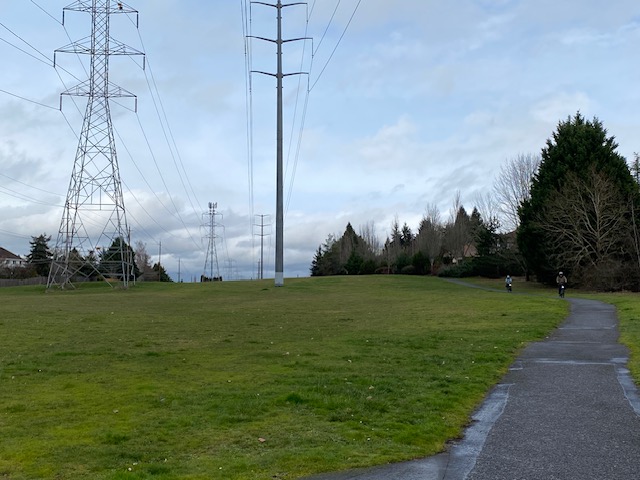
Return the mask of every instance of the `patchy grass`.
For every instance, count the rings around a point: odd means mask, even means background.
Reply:
[[[0,289],[0,478],[23,479],[294,479],[304,475],[421,457],[441,451],[448,440],[459,436],[473,410],[526,343],[543,337],[565,317],[568,304],[545,297],[510,295],[461,287],[434,278],[395,276],[317,278],[288,280],[285,287],[275,289],[271,281],[198,284],[142,284],[123,292],[89,284],[73,292],[48,292],[32,287]]]

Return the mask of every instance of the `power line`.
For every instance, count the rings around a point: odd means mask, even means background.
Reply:
[[[184,191],[194,213],[196,208],[193,202],[194,197],[197,200],[195,192],[188,175],[173,133],[155,78],[151,64],[145,56],[145,62],[146,68],[143,68],[147,85],[158,121],[160,126],[176,170]],[[148,186],[161,204],[169,214],[180,221],[196,248],[201,248],[192,235],[174,201],[152,148],[139,115],[137,115],[138,122],[149,151],[156,166],[156,169],[174,207],[175,213],[171,212],[164,204],[150,185],[142,172],[138,166],[134,164]],[[142,33],[136,29],[143,51],[145,48]],[[129,20],[133,23],[133,21],[129,16]],[[149,72],[147,75],[147,68]]]
[[[338,1],[334,10],[324,31],[319,41],[315,51],[313,52],[314,56],[315,54],[322,44],[323,41],[329,29],[338,10],[342,0],[338,0]]]
[[[43,12],[52,19],[58,23],[62,25],[62,23],[51,14],[47,11],[41,6],[33,0],[30,0],[31,2],[32,3]]]
[[[47,206],[51,206],[62,207],[62,205],[56,205],[49,202],[44,202],[28,196],[16,191],[0,185],[0,190],[5,190],[2,193],[17,199],[27,201],[31,203],[34,203]]]
[[[182,225],[186,230],[194,245],[199,246],[191,234],[190,231],[181,215],[172,195],[169,194],[169,189],[165,179],[160,168],[148,137],[145,131],[141,121],[139,115],[136,115],[137,120],[148,148],[150,152],[158,173],[165,189],[169,195],[170,200],[175,212],[175,214],[167,209],[167,207],[162,204],[169,214],[173,216],[180,221]]]
[[[145,71],[145,76],[161,128],[184,190],[194,212],[196,208],[192,200],[191,194],[197,203],[197,197],[188,175],[173,133],[157,84],[150,62],[147,59],[147,65],[151,79],[150,83],[146,73],[146,69],[142,69]],[[145,48],[141,32],[137,29],[139,40],[144,51]],[[189,191],[185,183],[185,178],[188,185]]]
[[[138,165],[123,139],[114,127],[114,131],[125,151],[128,155],[130,160],[141,176],[143,180],[158,202],[169,214],[173,216],[173,214],[158,195],[156,191],[151,185]],[[149,213],[138,199],[131,188],[130,189],[123,180],[123,184],[127,189],[128,194],[131,195],[139,206],[154,223],[167,234],[174,237],[173,233],[168,230]],[[137,224],[144,230],[140,222]],[[147,234],[148,238],[153,238],[151,235]]]
[[[302,139],[308,104],[310,90],[309,89],[309,78],[307,75],[307,88],[305,94],[305,98],[301,122],[300,122],[296,152],[294,158],[294,163],[290,179],[285,208],[285,218],[288,211],[294,184]],[[296,92],[296,99],[291,130],[287,159],[287,171],[289,168],[289,161],[291,153],[291,148],[294,136],[293,133],[298,110],[300,93],[301,77],[299,77],[298,84],[298,88]],[[312,13],[309,13],[306,23],[302,53],[300,71],[304,64],[307,41],[307,37],[309,25],[309,18]],[[313,61],[313,44],[311,45],[312,55],[311,57]]]
[[[57,196],[63,196],[60,194],[56,193],[32,186],[28,184],[2,173],[0,173],[0,177],[1,176],[15,182],[32,189],[40,191],[44,193],[45,193]]]
[[[0,93],[1,92],[5,94],[19,99],[25,101],[41,106],[47,108],[54,110],[59,110],[59,108],[50,106],[34,100],[13,93],[3,89],[0,89]]]
[[[18,238],[31,240],[32,237],[27,235],[19,234],[2,229],[0,229],[0,233]]]
[[[336,51],[348,29],[360,5],[362,0],[358,0],[358,2],[344,30],[338,40],[332,52],[315,81],[312,85],[309,90],[311,91],[319,81],[327,67],[331,61]]]
[[[245,93],[246,127],[247,169],[247,175],[249,203],[249,228],[253,228],[252,225],[254,213],[254,190],[253,141],[253,100],[252,93],[253,89],[252,80],[252,70],[251,38],[252,34],[251,29],[251,16],[250,3],[246,0],[241,0],[241,12],[245,62]],[[253,234],[251,237],[252,246],[251,251],[254,260],[255,258],[255,244]]]
[[[19,50],[37,60],[50,66],[51,66],[51,61],[48,56],[43,53],[5,25],[0,21],[0,26],[6,30],[21,41],[32,49],[44,58],[46,60],[43,60],[29,53],[17,46],[11,43],[4,39],[0,39],[1,40]]]

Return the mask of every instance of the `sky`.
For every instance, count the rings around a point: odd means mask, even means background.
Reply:
[[[580,112],[589,119],[597,117],[619,144],[618,152],[630,160],[640,148],[640,61],[640,7],[632,0],[457,0],[450,2],[427,0],[309,0],[306,4],[283,7],[283,51],[283,89],[285,178],[284,277],[308,276],[314,253],[329,235],[341,236],[349,222],[357,230],[371,225],[382,242],[388,236],[395,220],[416,230],[428,205],[436,205],[446,221],[457,193],[468,212],[490,191],[503,163],[522,154],[538,154],[561,121]],[[276,79],[258,72],[276,73],[276,44],[253,37],[276,39],[276,8],[242,0],[132,0],[126,3],[139,12],[138,16],[112,15],[110,36],[145,54],[144,70],[141,56],[110,58],[110,81],[137,95],[137,99],[112,99],[111,111],[131,241],[144,243],[154,262],[159,260],[174,280],[193,281],[206,271],[209,202],[216,203],[216,273],[233,280],[257,278],[262,238],[265,279],[274,277],[276,198]],[[87,99],[60,94],[87,78],[88,57],[62,53],[53,52],[90,35],[91,15],[83,13],[63,10],[71,0],[25,0],[3,3],[0,24],[0,246],[20,255],[28,255],[30,238],[46,233],[55,247]]]

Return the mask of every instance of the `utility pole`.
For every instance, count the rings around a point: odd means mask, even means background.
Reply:
[[[283,92],[282,94],[283,86],[282,81],[285,76],[308,74],[308,72],[297,72],[284,74],[282,70],[282,47],[283,43],[308,39],[307,37],[282,40],[282,8],[297,5],[306,5],[306,2],[297,2],[286,4],[282,4],[281,0],[278,0],[276,4],[272,4],[264,2],[256,1],[250,2],[253,3],[273,7],[277,9],[277,36],[276,40],[262,37],[252,37],[258,39],[275,43],[277,47],[277,74],[260,71],[254,72],[276,77],[277,81],[277,89],[276,164],[276,244],[275,271],[275,286],[284,286],[284,264],[283,260],[284,224],[283,165]]]
[[[88,99],[76,155],[47,283],[47,289],[57,284],[60,288],[73,287],[73,280],[101,276],[109,283],[110,278],[120,279],[124,288],[128,287],[133,262],[126,241],[129,237],[110,110],[110,98],[117,97],[136,98],[133,94],[109,82],[109,60],[112,55],[145,55],[110,37],[110,16],[116,14],[134,14],[137,18],[138,12],[123,3],[110,0],[78,0],[63,9],[63,25],[65,11],[77,11],[91,14],[92,24],[91,35],[82,41],[72,43],[55,51],[60,53],[86,54],[90,56],[90,78],[62,94],[84,97]],[[103,245],[108,245],[99,258],[95,255]]]
[[[209,211],[202,216],[206,216],[208,224],[206,224],[207,232],[208,246],[203,275],[203,278],[207,278],[207,268],[209,268],[209,281],[213,281],[214,278],[220,278],[219,267],[216,246],[216,215],[220,215],[216,213],[217,203],[209,202]],[[216,274],[214,275],[214,264]]]
[[[264,237],[269,234],[264,234],[264,228],[265,226],[264,219],[270,215],[255,215],[260,218],[260,224],[253,224],[260,227],[260,234],[257,235],[260,237],[260,261],[258,275],[258,279],[264,279],[264,267],[263,269],[264,261]]]

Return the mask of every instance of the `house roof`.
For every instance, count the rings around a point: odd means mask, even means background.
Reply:
[[[6,259],[21,260],[23,259],[19,256],[1,247],[0,248],[0,259]]]

